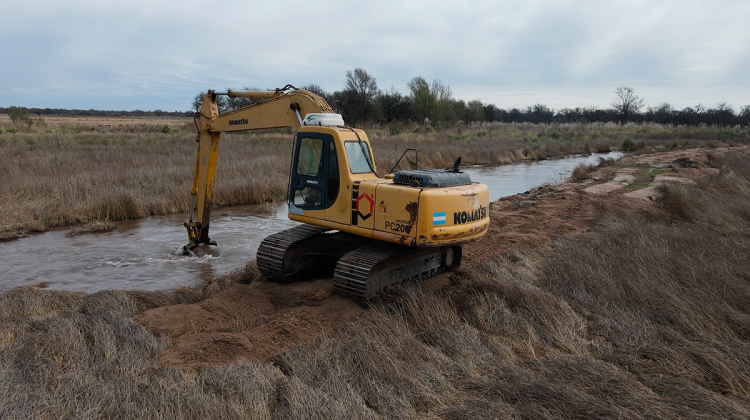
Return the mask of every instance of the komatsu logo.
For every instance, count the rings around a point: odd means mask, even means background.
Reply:
[[[454,212],[454,225],[462,224],[477,221],[487,217],[487,207],[480,206],[480,208],[476,210],[468,212],[465,211],[461,212]]]
[[[237,125],[244,125],[248,124],[248,120],[246,119],[238,119],[236,120],[229,120],[229,124],[230,126]]]

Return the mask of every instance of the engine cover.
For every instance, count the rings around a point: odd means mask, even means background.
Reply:
[[[471,180],[468,173],[460,172],[455,172],[443,170],[403,170],[395,173],[393,180],[394,184],[416,186],[426,188],[440,188],[467,185],[471,184]]]

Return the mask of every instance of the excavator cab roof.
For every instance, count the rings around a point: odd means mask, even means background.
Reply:
[[[302,126],[345,126],[343,118],[340,114],[322,113],[308,113],[302,121]]]

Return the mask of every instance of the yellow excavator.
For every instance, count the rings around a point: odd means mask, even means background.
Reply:
[[[209,237],[210,216],[220,134],[224,132],[289,127],[298,128],[294,143],[288,190],[289,218],[303,224],[264,238],[257,252],[257,264],[261,272],[274,281],[293,282],[333,273],[335,291],[359,301],[367,301],[391,285],[410,279],[427,277],[460,264],[462,253],[461,245],[479,238],[487,232],[489,225],[488,186],[471,181],[469,175],[459,170],[460,157],[456,161],[452,170],[400,170],[382,177],[377,174],[369,140],[364,131],[346,126],[341,115],[335,113],[323,98],[309,91],[288,85],[272,91],[208,91],[196,116],[198,150],[193,181],[190,220],[185,223],[189,239],[184,252],[201,245],[217,245]],[[216,100],[222,95],[259,99],[263,101],[220,115]]]

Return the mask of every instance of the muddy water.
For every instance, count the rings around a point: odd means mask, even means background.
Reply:
[[[518,194],[545,184],[560,184],[564,178],[569,176],[574,168],[582,163],[589,164],[598,164],[600,159],[619,159],[624,155],[618,151],[605,154],[593,154],[589,156],[575,156],[561,159],[540,161],[526,164],[518,164],[493,167],[486,167],[474,168],[466,170],[470,175],[472,181],[488,184],[490,195],[490,200],[494,201],[502,197]]]
[[[58,290],[73,290],[90,292],[107,289],[136,290],[155,290],[200,285],[244,264],[249,259],[254,259],[256,251],[262,239],[271,234],[294,226],[299,223],[288,220],[285,210],[272,214],[263,214],[259,206],[240,206],[214,212],[210,236],[220,244],[216,247],[200,247],[192,257],[182,256],[180,250],[187,241],[187,234],[182,224],[188,218],[187,214],[160,216],[117,222],[118,229],[110,232],[67,237],[68,230],[55,230],[9,242],[0,243],[0,292],[23,285],[36,284]]]
[[[132,290],[155,290],[200,285],[212,280],[254,258],[259,244],[267,236],[298,224],[286,218],[286,205],[269,214],[260,206],[240,206],[214,211],[211,227],[211,237],[220,244],[215,247],[199,247],[194,257],[181,256],[180,249],[188,239],[182,223],[188,218],[186,214],[154,217],[118,222],[118,229],[110,232],[67,237],[68,230],[56,230],[0,244],[0,293],[19,286],[35,284],[57,290],[95,291],[109,289]],[[491,200],[523,192],[543,184],[558,183],[582,162],[596,164],[600,157],[592,155],[497,167],[468,169],[472,180],[489,185]],[[617,159],[623,155],[615,152],[604,156]]]

